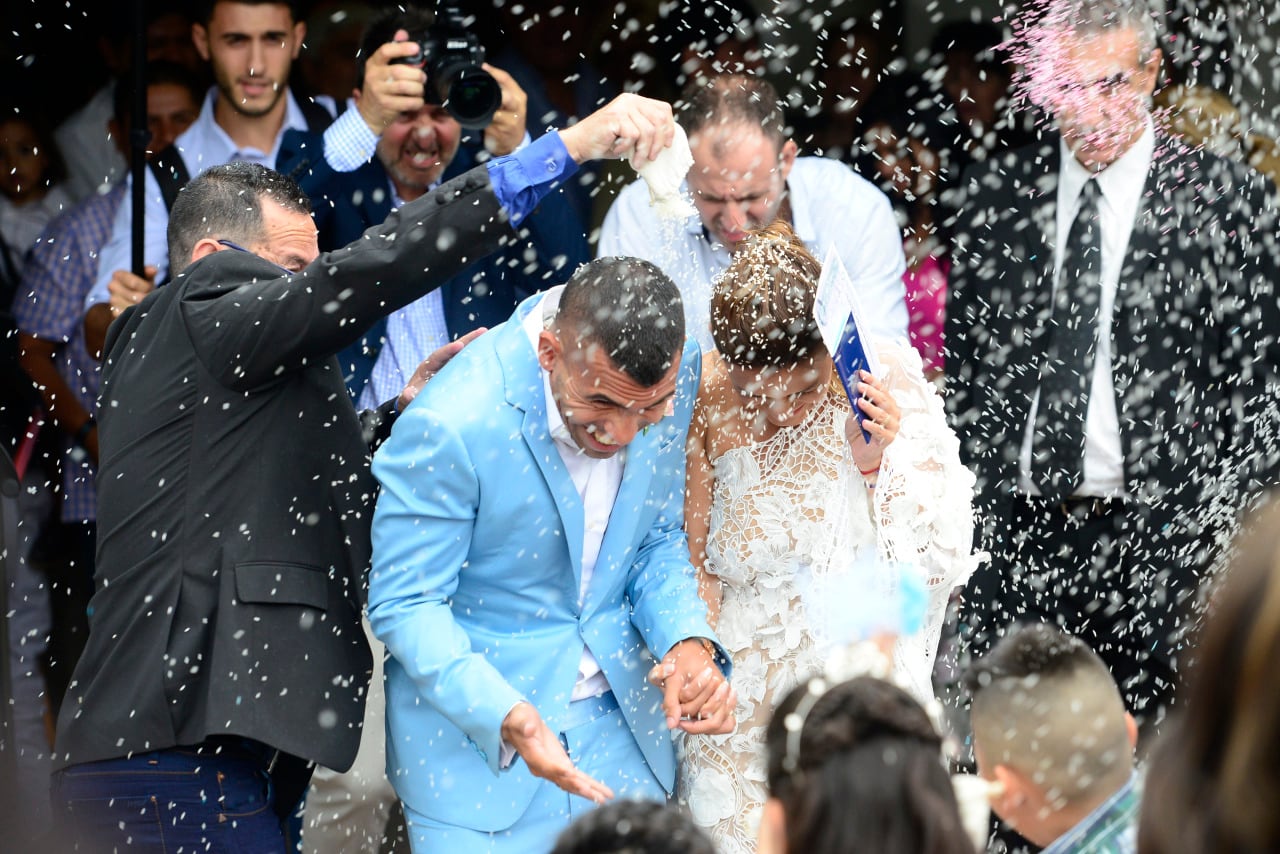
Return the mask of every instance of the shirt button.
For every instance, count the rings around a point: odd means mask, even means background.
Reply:
[[[556,163],[554,159],[550,159],[546,161],[547,172],[552,173],[557,171]]]

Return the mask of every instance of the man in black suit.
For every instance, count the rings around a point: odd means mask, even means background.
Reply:
[[[1239,164],[1182,148],[1153,128],[1149,105],[1161,62],[1150,13],[1140,0],[1070,0],[1055,4],[1027,34],[1029,91],[1052,113],[1059,128],[1039,145],[980,162],[965,174],[946,332],[949,414],[962,442],[962,459],[976,472],[981,544],[992,556],[964,590],[963,641],[976,656],[991,646],[996,629],[1020,618],[1056,623],[1084,639],[1107,663],[1144,732],[1160,720],[1175,688],[1177,646],[1194,611],[1190,600],[1250,492],[1276,476],[1275,413],[1279,309],[1274,187]]]
[[[588,159],[635,150],[650,159],[674,137],[670,106],[626,94],[580,123],[450,181],[401,208],[351,246],[321,255],[308,199],[295,182],[267,168],[239,162],[213,167],[184,187],[170,214],[169,256],[190,261],[180,276],[123,313],[109,331],[104,353],[100,419],[99,544],[88,641],[58,719],[56,795],[85,843],[97,848],[164,845],[201,850],[286,851],[279,817],[290,814],[316,762],[345,770],[356,752],[371,661],[361,624],[374,487],[359,419],[351,407],[335,354],[383,314],[406,304],[511,238],[513,229],[542,196]],[[406,396],[381,408],[385,416],[407,403]]]

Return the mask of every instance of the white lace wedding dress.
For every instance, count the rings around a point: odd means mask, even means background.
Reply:
[[[686,736],[682,741],[677,795],[697,823],[711,834],[720,854],[753,854],[765,792],[764,733],[774,707],[795,685],[827,669],[838,649],[902,603],[898,592],[906,572],[922,574],[927,603],[921,629],[898,640],[894,652],[893,675],[923,702],[932,702],[931,670],[950,591],[967,577],[978,559],[971,552],[973,475],[959,463],[958,442],[945,421],[941,399],[923,375],[919,354],[906,345],[883,343],[877,348],[886,382],[903,414],[898,435],[885,451],[876,487],[872,492],[854,466],[843,431],[850,405],[842,392],[830,390],[799,426],[778,431],[766,441],[728,451],[712,462],[714,481],[705,567],[722,581],[722,597],[717,633],[733,660],[732,683],[738,692],[737,729],[727,736]]]

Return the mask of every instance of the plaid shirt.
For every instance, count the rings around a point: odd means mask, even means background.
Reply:
[[[50,222],[32,249],[13,308],[17,326],[24,333],[60,345],[55,356],[60,374],[74,392],[79,403],[91,414],[96,412],[100,378],[99,364],[87,351],[83,332],[84,300],[97,278],[99,252],[110,236],[113,221],[126,193],[123,182],[102,195],[93,196]],[[69,436],[64,439],[61,519],[71,522],[96,520],[95,466],[75,447]]]
[[[1136,777],[1132,775],[1123,787],[1069,831],[1043,850],[1042,854],[1134,854],[1136,847],[1137,816],[1140,800],[1140,792]]]

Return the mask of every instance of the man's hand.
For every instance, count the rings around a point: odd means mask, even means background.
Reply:
[[[736,693],[724,677],[702,639],[690,638],[677,643],[648,674],[649,681],[663,690],[663,704],[668,728],[698,734],[723,734],[732,732],[736,724],[734,716],[737,700]]]
[[[422,361],[397,399],[397,408],[402,413],[426,384],[449,361],[468,344],[486,331],[486,327],[481,327],[437,349]]]
[[[482,66],[497,82],[501,91],[501,103],[489,126],[484,129],[483,135],[484,145],[487,151],[496,156],[511,154],[523,141],[527,128],[527,97],[525,92],[508,73],[486,63]]]
[[[402,29],[397,31],[392,42],[381,45],[366,61],[362,88],[358,90],[356,108],[373,133],[378,136],[403,113],[416,113],[424,104],[425,71],[415,66],[391,62],[396,59],[413,56],[419,47],[418,43],[408,41],[409,33]]]
[[[502,723],[500,738],[515,749],[535,776],[548,780],[567,792],[587,799],[598,804],[613,798],[614,794],[611,789],[587,775],[574,766],[557,736],[547,727],[534,707],[526,702],[520,702],[513,707]]]
[[[138,303],[154,289],[157,268],[151,264],[144,267],[145,278],[126,270],[115,270],[108,285],[110,297],[109,303],[113,317],[119,316],[124,310]]]
[[[637,168],[654,159],[662,150],[670,145],[674,137],[674,121],[670,104],[630,93],[624,93],[605,106],[570,127],[560,131],[561,138],[571,157],[579,163],[598,158],[616,158],[635,152],[633,162]]]

